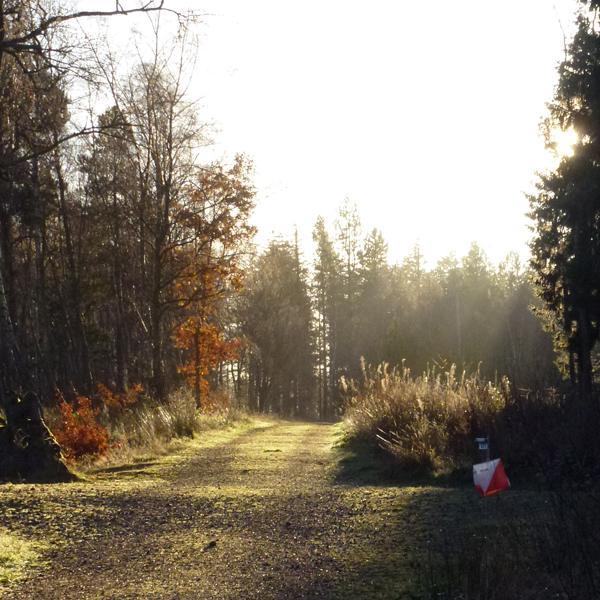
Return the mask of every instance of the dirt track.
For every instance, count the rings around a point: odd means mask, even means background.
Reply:
[[[159,598],[279,599],[308,598],[417,598],[407,590],[414,589],[415,548],[424,546],[428,519],[439,521],[456,513],[441,506],[464,501],[463,493],[444,494],[440,489],[357,485],[350,481],[339,482],[333,426],[312,423],[258,422],[247,430],[209,434],[174,456],[154,462],[139,463],[99,474],[94,482],[48,486],[14,485],[0,487],[0,509],[4,528],[29,539],[48,541],[47,565],[32,569],[29,578],[3,596],[16,599]]]

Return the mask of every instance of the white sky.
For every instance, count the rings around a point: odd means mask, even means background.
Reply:
[[[512,250],[527,256],[528,227],[526,191],[532,191],[535,171],[550,164],[538,127],[557,80],[556,66],[563,56],[563,36],[558,19],[567,31],[572,31],[577,0],[454,0],[369,0],[176,0],[177,6],[187,6],[206,14],[200,29],[200,47],[190,93],[201,100],[203,118],[216,124],[214,153],[221,157],[243,152],[254,160],[258,192],[255,219],[260,244],[274,235],[291,236],[295,225],[308,255],[312,228],[319,213],[332,223],[345,196],[358,203],[365,230],[378,226],[390,245],[390,260],[400,260],[419,241],[429,265],[452,250],[461,256],[476,239],[495,262]]]

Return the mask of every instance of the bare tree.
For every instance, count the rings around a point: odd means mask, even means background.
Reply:
[[[10,415],[16,414],[13,404],[20,397],[33,398],[21,392],[32,387],[32,371],[24,362],[36,360],[38,368],[48,354],[47,335],[44,331],[48,324],[43,312],[46,307],[46,223],[51,207],[61,221],[61,235],[64,240],[70,281],[68,303],[71,312],[65,316],[72,324],[82,362],[80,371],[90,371],[81,316],[81,297],[77,276],[76,251],[71,232],[71,218],[67,205],[68,183],[65,178],[60,149],[67,141],[98,131],[98,126],[70,129],[66,90],[73,77],[86,77],[90,67],[63,34],[64,25],[78,19],[94,17],[111,17],[168,11],[180,18],[184,16],[169,8],[164,0],[147,0],[137,4],[118,1],[109,9],[70,12],[61,8],[61,4],[44,0],[0,0],[0,384],[0,405],[8,420],[8,437],[11,430]],[[17,240],[15,233],[17,226],[24,230],[18,241],[25,249],[25,264],[36,265],[32,279],[37,296],[35,301],[19,305],[16,294],[14,250]],[[174,180],[168,168],[153,172],[155,186],[162,200],[171,197]],[[36,350],[25,356],[18,350],[24,339]],[[150,156],[155,165],[160,161],[162,149],[154,148]],[[32,306],[38,313],[33,320],[27,312]],[[122,126],[122,123],[103,123],[104,127]],[[24,323],[34,323],[33,328],[27,328]]]

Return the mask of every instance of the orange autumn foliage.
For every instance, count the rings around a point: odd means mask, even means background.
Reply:
[[[131,386],[123,393],[114,392],[102,383],[97,383],[97,392],[105,407],[111,409],[117,409],[122,408],[136,404],[139,401],[144,389],[142,385],[138,383]]]
[[[208,376],[220,363],[233,360],[238,356],[241,344],[240,340],[236,338],[231,340],[225,338],[222,331],[215,325],[202,322],[199,317],[191,317],[179,326],[174,337],[174,342],[177,347],[188,351],[189,359],[186,363],[178,368],[179,372],[184,375],[188,384],[193,388],[196,384],[197,373],[200,379],[200,387],[202,395],[206,397],[209,390]],[[199,357],[199,365],[195,358]]]
[[[59,391],[57,394],[60,401],[59,406],[61,417],[61,423],[53,433],[68,459],[77,459],[83,456],[100,456],[106,454],[109,448],[109,437],[107,429],[97,421],[99,411],[93,408],[91,400],[84,396],[77,396],[73,404],[67,402]]]
[[[249,216],[253,206],[254,191],[249,178],[253,166],[243,157],[239,155],[229,169],[217,164],[199,171],[197,180],[190,185],[187,193],[176,206],[176,221],[195,243],[180,246],[173,251],[173,259],[177,266],[177,276],[172,280],[170,292],[180,312],[180,321],[173,334],[173,341],[176,347],[184,350],[184,364],[177,369],[201,398],[203,407],[208,407],[210,402],[208,396],[209,386],[207,378],[220,364],[234,359],[238,356],[241,343],[239,339],[229,339],[219,324],[219,316],[227,298],[242,290],[244,275],[241,263],[247,243],[255,233],[255,228],[249,224]]]
[[[253,206],[254,189],[249,181],[253,165],[242,156],[238,156],[228,170],[218,163],[198,172],[197,177],[187,188],[187,192],[174,206],[175,219],[179,227],[186,233],[193,244],[184,244],[174,249],[172,257],[176,267],[177,276],[173,279],[170,292],[179,306],[193,315],[201,314],[206,322],[209,314],[214,314],[217,304],[230,293],[238,291],[242,288],[243,272],[240,262],[246,244],[256,232],[255,227],[249,224],[249,217]]]

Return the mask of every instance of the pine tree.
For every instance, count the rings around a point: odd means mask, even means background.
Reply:
[[[555,170],[540,176],[537,194],[530,198],[531,215],[535,223],[535,236],[531,244],[536,283],[549,314],[553,315],[557,340],[563,339],[568,358],[570,378],[586,397],[592,389],[592,350],[599,337],[600,317],[600,85],[600,33],[596,24],[597,3],[592,2],[590,7],[593,11],[592,18],[580,15],[577,32],[559,69],[559,81],[553,102],[549,106],[549,115],[545,123],[548,143],[552,147],[552,134],[558,128],[563,130],[574,129],[579,137],[573,155],[563,157]]]
[[[249,278],[242,315],[243,329],[249,350],[248,363],[250,398],[250,407],[265,412],[274,412],[287,416],[304,415],[314,415],[314,384],[311,307],[305,270],[301,263],[296,246],[284,241],[272,241],[264,253],[257,258]]]
[[[357,336],[360,341],[360,353],[368,363],[377,364],[385,360],[384,344],[386,331],[388,326],[389,302],[389,269],[387,261],[388,246],[379,230],[373,229],[365,239],[363,247],[359,253],[359,295],[357,301]]]
[[[316,327],[316,352],[318,383],[319,411],[321,418],[328,418],[332,413],[333,403],[337,401],[338,346],[339,317],[341,309],[341,292],[342,288],[341,269],[341,260],[326,229],[324,221],[320,216],[316,222],[313,232],[313,239],[316,245],[313,282],[312,289],[317,322]]]
[[[340,302],[337,314],[337,337],[336,358],[339,374],[354,378],[360,375],[360,341],[357,337],[359,281],[359,255],[362,243],[362,227],[356,204],[347,198],[340,209],[336,225],[337,240],[341,262],[340,297]]]

